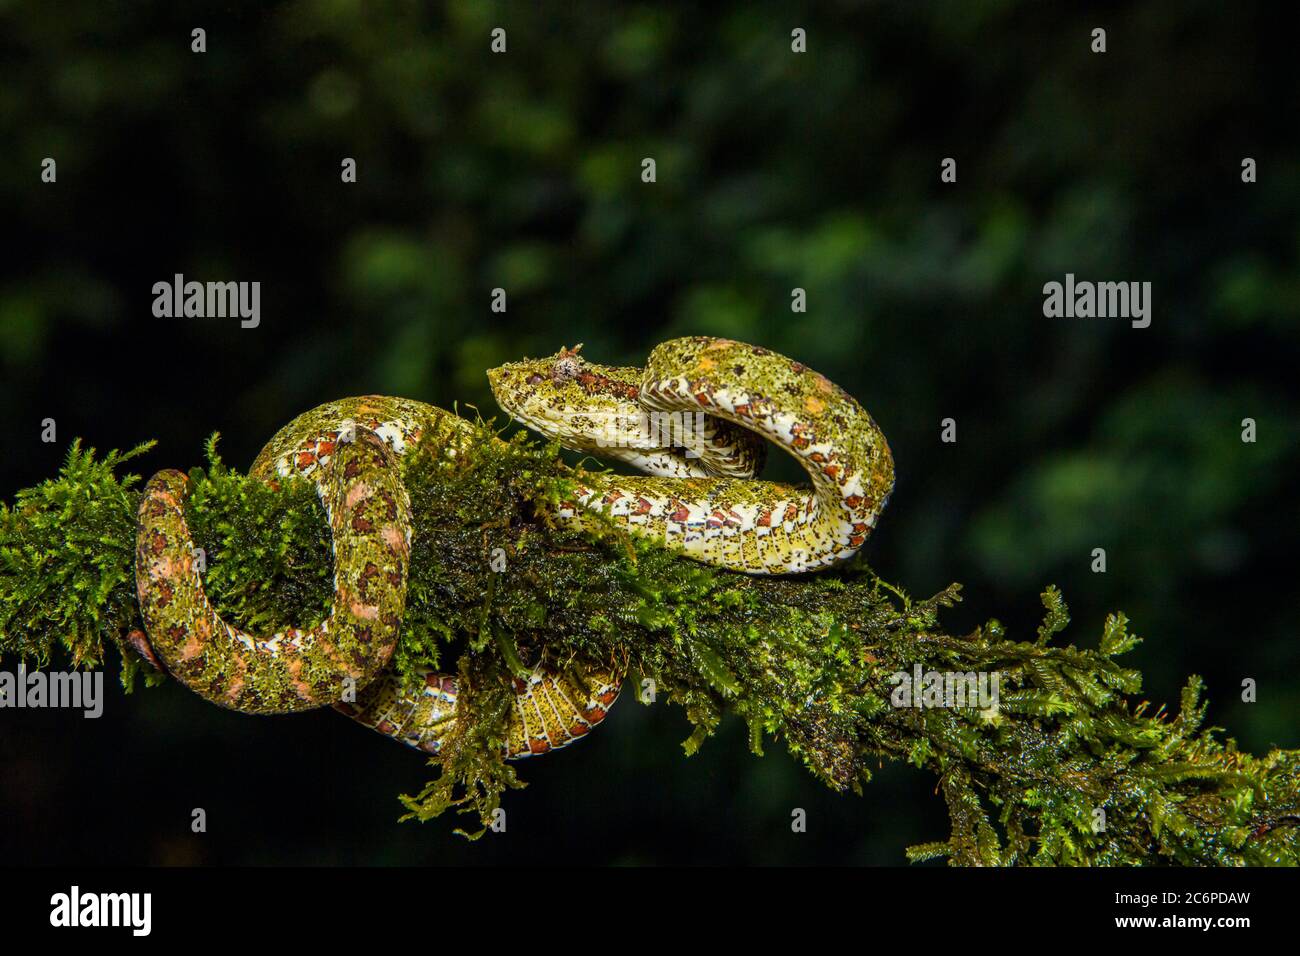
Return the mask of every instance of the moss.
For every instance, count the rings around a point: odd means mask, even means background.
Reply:
[[[433,764],[438,776],[418,794],[402,798],[410,817],[425,820],[455,808],[485,827],[506,790],[523,785],[501,754],[512,673],[543,656],[556,667],[583,661],[626,661],[637,680],[653,679],[658,697],[682,706],[695,729],[683,746],[694,753],[728,709],[745,718],[756,753],[770,739],[784,744],[819,779],[836,790],[860,790],[880,760],[908,761],[936,776],[953,825],[948,839],[911,848],[911,860],[945,857],[956,864],[1294,864],[1300,860],[1300,754],[1284,750],[1254,758],[1206,727],[1199,678],[1190,678],[1176,717],[1137,701],[1142,676],[1116,660],[1138,643],[1122,614],[1107,618],[1095,649],[1060,644],[1069,612],[1055,588],[1044,592],[1044,624],[1031,641],[1012,641],[995,619],[966,636],[944,633],[940,613],[960,598],[957,585],[919,601],[861,564],[813,577],[761,578],[714,570],[620,534],[596,517],[582,530],[548,526],[542,504],[570,496],[573,476],[554,446],[496,441],[481,421],[474,453],[458,460],[417,452],[402,461],[416,522],[406,619],[394,665],[403,675],[426,663],[459,673],[465,718]],[[14,509],[0,512],[0,651],[44,662],[57,642],[79,663],[90,666],[135,623],[130,575],[135,484],[112,474],[127,456],[94,457],[75,447],[58,479],[19,494]],[[329,543],[316,497],[307,483],[291,479],[273,488],[225,469],[212,446],[188,507],[195,536],[208,553],[207,585],[216,605],[235,621],[262,627],[315,623],[328,611]],[[891,674],[921,670],[999,675],[1001,696],[997,712],[893,707]]]
[[[153,442],[145,443],[125,453],[113,452],[96,461],[95,449],[83,450],[78,440],[69,450],[58,477],[17,493],[12,507],[0,501],[0,655],[15,656],[44,667],[55,648],[62,648],[76,667],[100,667],[106,646],[116,644],[129,629],[140,625],[134,585],[136,476],[116,477],[119,466],[151,449]],[[129,690],[139,664],[132,658],[124,661],[123,680]]]

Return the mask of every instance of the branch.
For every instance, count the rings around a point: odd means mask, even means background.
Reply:
[[[936,775],[953,824],[949,838],[909,849],[913,861],[945,856],[955,864],[1297,864],[1300,850],[1300,753],[1277,750],[1255,758],[1203,726],[1200,678],[1189,678],[1177,717],[1137,700],[1142,676],[1115,660],[1138,643],[1122,614],[1108,617],[1095,650],[1058,643],[1069,613],[1055,588],[1044,592],[1045,620],[1034,641],[1012,641],[995,620],[964,636],[944,633],[939,614],[959,599],[957,585],[918,601],[862,565],[809,577],[763,578],[711,569],[601,526],[581,532],[548,524],[544,506],[570,494],[574,474],[553,447],[517,439],[496,443],[491,427],[481,421],[474,453],[455,462],[420,450],[402,460],[416,519],[406,619],[393,666],[406,677],[423,664],[459,673],[463,720],[433,764],[439,774],[417,795],[402,798],[410,817],[428,819],[455,807],[486,825],[505,790],[522,785],[499,751],[511,692],[510,675],[520,662],[630,661],[628,698],[652,686],[655,696],[682,706],[695,729],[683,746],[693,754],[729,709],[745,718],[756,754],[769,737],[783,743],[819,779],[836,791],[860,791],[880,760],[903,760]],[[46,664],[54,647],[65,647],[76,666],[98,666],[110,645],[120,649],[128,689],[139,667],[122,636],[139,622],[133,583],[135,479],[114,477],[120,464],[149,446],[99,460],[75,444],[58,478],[19,493],[12,509],[0,508],[0,652]],[[328,613],[332,567],[324,516],[308,483],[291,479],[274,488],[229,471],[217,457],[214,438],[188,507],[192,531],[209,556],[206,586],[217,607],[232,621],[261,630],[316,623]],[[995,686],[997,700],[950,700],[953,689]]]

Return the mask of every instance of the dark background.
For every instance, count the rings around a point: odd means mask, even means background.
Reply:
[[[963,581],[967,600],[946,618],[955,633],[996,615],[1017,638],[1032,637],[1043,585],[1060,584],[1075,615],[1067,640],[1094,643],[1106,612],[1123,609],[1147,642],[1131,655],[1152,701],[1172,703],[1189,672],[1207,676],[1212,718],[1250,750],[1299,745],[1300,655],[1294,635],[1300,249],[1294,34],[1266,4],[1181,1],[1091,6],[1030,2],[669,4],[328,2],[210,4],[0,1],[0,219],[7,242],[0,279],[0,497],[54,474],[73,436],[103,449],[161,440],[136,470],[199,465],[203,438],[220,429],[226,460],[244,467],[275,429],[322,400],[375,391],[496,412],[483,373],[488,366],[582,341],[592,360],[635,364],[662,338],[699,332],[752,340],[808,362],[861,399],[886,431],[898,462],[898,488],[867,553],[881,574],[920,595]],[[246,718],[207,705],[175,684],[123,697],[110,664],[106,716],[0,711],[0,856],[13,863],[814,862],[901,863],[904,845],[946,835],[946,815],[931,779],[907,767],[884,767],[863,798],[828,793],[773,744],[757,759],[733,722],[689,761],[679,750],[689,728],[680,711],[623,700],[591,742],[520,767],[529,789],[507,796],[508,832],[468,845],[449,820],[398,825],[397,792],[414,792],[429,774],[419,757],[332,714]],[[233,319],[154,319],[151,286],[179,271],[189,279],[262,282],[262,326],[246,331]],[[1153,323],[1043,317],[1042,285],[1069,272],[1082,279],[1153,282]],[[791,807],[808,810],[808,833],[790,833]],[[1243,677],[1259,680],[1259,703],[1239,701]],[[808,53],[790,53],[791,28],[808,30]],[[357,159],[359,182],[340,183],[341,158]],[[958,183],[940,183],[939,162],[958,159]],[[939,442],[942,418],[958,420],[958,443]],[[208,53],[190,53],[191,28],[206,28]],[[1092,28],[1108,30],[1108,53],[1090,53]],[[190,833],[191,808],[207,810],[208,833]],[[489,32],[507,29],[508,53],[490,53]],[[1108,573],[1090,573],[1092,548],[1107,549]],[[657,158],[658,183],[639,181],[644,156]],[[39,182],[45,156],[58,160],[57,184]],[[807,289],[808,313],[790,312],[793,287]],[[497,285],[510,295],[506,315],[488,308]],[[1240,182],[1245,156],[1258,161],[1258,183]],[[45,417],[57,420],[58,443],[39,441]],[[1244,417],[1258,422],[1258,443],[1240,441]]]

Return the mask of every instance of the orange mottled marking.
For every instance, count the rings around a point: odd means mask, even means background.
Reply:
[[[204,647],[203,643],[193,631],[186,631],[186,642],[179,649],[178,655],[180,660],[187,662],[196,658],[202,655]]]
[[[406,546],[406,538],[402,530],[395,525],[387,525],[381,531],[382,538],[391,551],[399,554],[404,553]]]
[[[360,501],[364,500],[372,496],[374,492],[372,487],[367,482],[357,482],[348,488],[345,498],[345,507],[350,510]]]
[[[352,602],[349,606],[350,612],[355,619],[362,620],[377,620],[379,615],[379,606],[375,605],[364,604],[360,602]]]

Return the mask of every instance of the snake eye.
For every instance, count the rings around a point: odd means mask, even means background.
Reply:
[[[534,373],[527,378],[526,383],[530,385],[536,385],[542,383],[544,379],[541,375]]]

